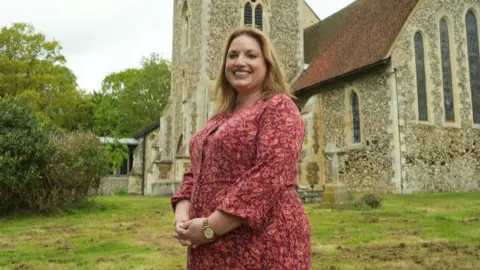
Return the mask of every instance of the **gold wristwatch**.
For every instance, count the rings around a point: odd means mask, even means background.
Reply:
[[[214,239],[216,236],[215,232],[213,230],[208,223],[208,218],[205,218],[203,222],[203,233],[205,237],[206,238],[210,240]]]

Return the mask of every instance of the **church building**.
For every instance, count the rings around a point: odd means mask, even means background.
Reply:
[[[228,34],[235,27],[245,25],[259,28],[271,39],[293,89],[307,129],[301,158],[298,184],[300,188],[322,190],[329,183],[340,181],[353,191],[372,190],[401,193],[479,190],[480,186],[480,68],[479,33],[480,0],[358,0],[322,21],[303,0],[174,0],[174,10],[171,97],[161,117],[159,127],[138,140],[151,140],[136,150],[133,172],[130,176],[129,189],[130,194],[159,195],[172,194],[181,183],[183,173],[189,166],[188,142],[195,132],[202,128],[212,113],[214,101],[213,91],[221,64],[223,47]]]

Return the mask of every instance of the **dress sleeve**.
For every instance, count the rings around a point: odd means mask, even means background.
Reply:
[[[171,198],[171,202],[173,210],[174,211],[175,211],[176,205],[178,202],[185,199],[190,200],[190,199],[192,192],[194,179],[191,167],[184,173],[183,178],[183,180],[181,184],[179,189],[177,191]]]
[[[244,225],[253,229],[262,229],[269,212],[273,206],[280,191],[287,186],[297,184],[298,162],[304,136],[304,124],[296,105],[290,100],[285,99],[266,107],[260,120],[255,163],[253,167],[237,180],[237,184],[226,196],[216,209],[241,218]]]

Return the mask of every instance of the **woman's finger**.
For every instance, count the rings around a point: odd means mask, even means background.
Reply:
[[[184,229],[188,229],[190,226],[192,222],[192,220],[187,220],[189,221],[186,221],[182,223],[179,224],[179,228],[180,227]]]
[[[179,226],[178,225],[175,229],[175,233],[177,233],[179,235],[184,235],[186,234],[186,230],[182,228]]]
[[[190,246],[191,244],[192,243],[188,240],[183,239],[179,239],[179,243],[183,246]]]

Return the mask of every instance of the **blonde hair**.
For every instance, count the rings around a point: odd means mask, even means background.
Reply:
[[[233,31],[229,36],[225,45],[223,62],[217,80],[215,90],[216,99],[215,115],[219,115],[231,113],[235,108],[237,97],[237,93],[233,86],[228,81],[225,72],[228,50],[234,39],[243,35],[253,38],[259,43],[267,67],[266,76],[263,85],[261,96],[262,100],[266,100],[277,94],[285,94],[290,97],[293,98],[290,87],[287,82],[282,68],[278,61],[271,43],[262,31],[252,27],[242,27],[233,30]]]

